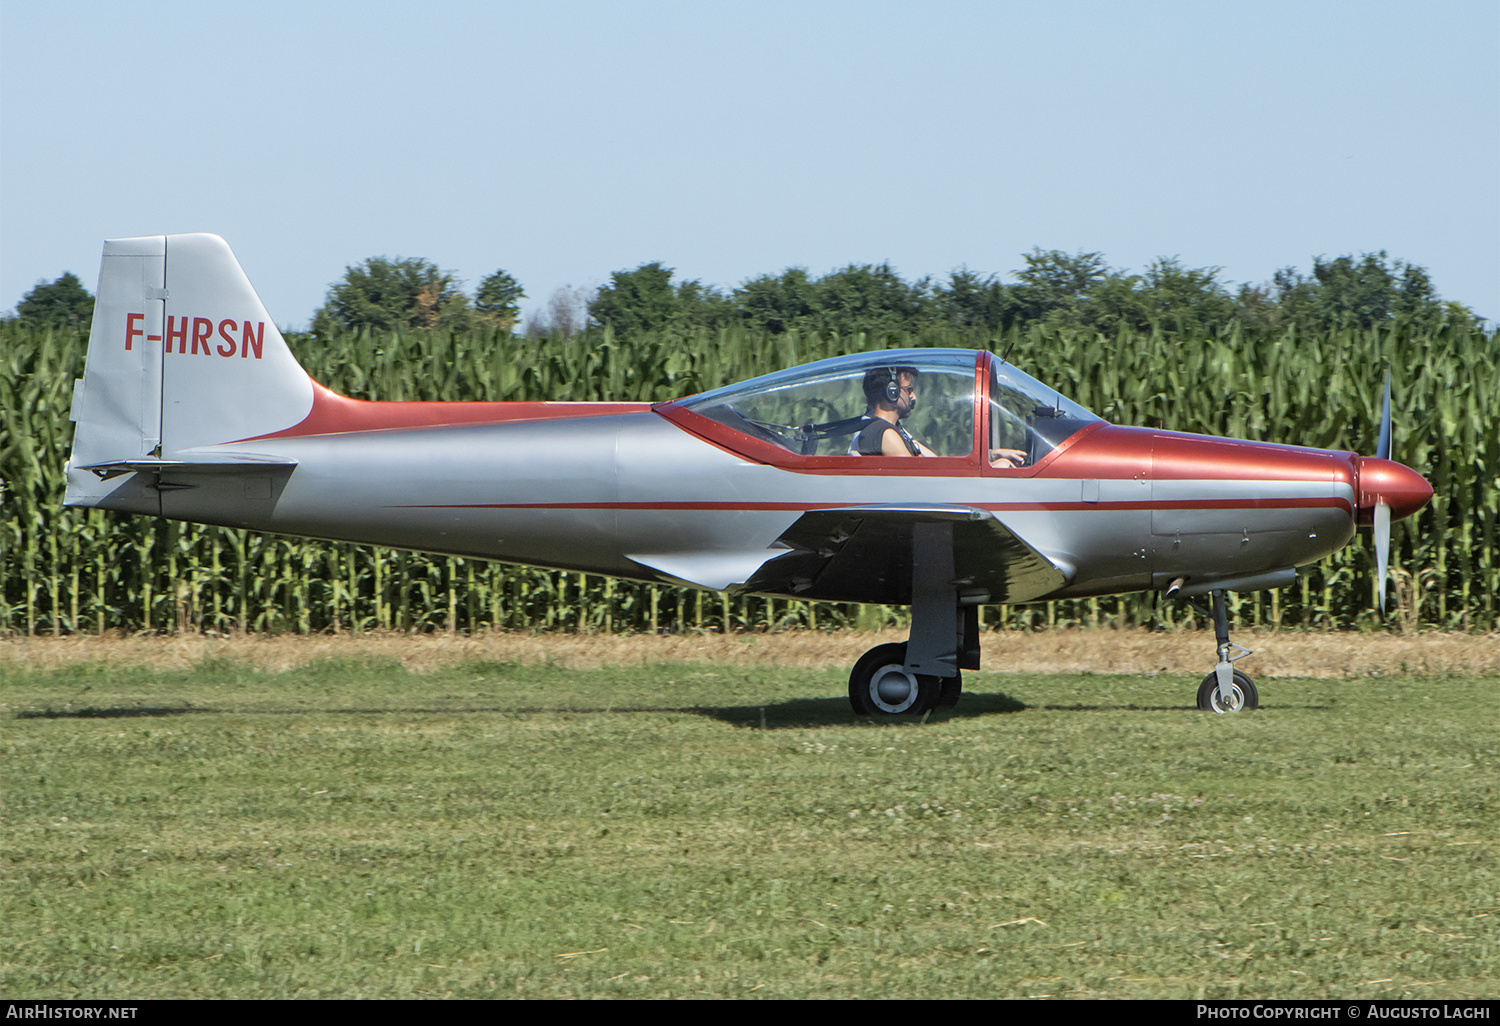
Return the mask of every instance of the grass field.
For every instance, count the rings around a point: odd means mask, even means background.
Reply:
[[[1498,673],[1340,678],[1261,677],[1261,711],[1218,718],[1191,708],[1198,675],[971,673],[961,707],[918,724],[861,724],[847,710],[844,667],[688,662],[574,668],[550,662],[439,661],[417,674],[379,647],[271,670],[240,654],[176,667],[129,659],[0,659],[0,997],[331,997],[1493,997],[1500,974]]]

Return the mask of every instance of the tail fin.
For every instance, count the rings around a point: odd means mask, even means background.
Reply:
[[[211,465],[222,462],[212,447],[275,432],[300,423],[312,409],[313,383],[291,353],[227,244],[216,235],[190,234],[112,240],[105,242],[84,377],[75,384],[72,417],[76,424],[65,503],[159,513],[158,490],[142,477],[159,466]]]

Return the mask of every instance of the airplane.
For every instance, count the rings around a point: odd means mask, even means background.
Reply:
[[[1255,709],[1259,690],[1233,663],[1250,652],[1230,641],[1224,594],[1290,586],[1298,568],[1337,551],[1364,525],[1375,532],[1383,610],[1390,523],[1419,511],[1433,493],[1423,476],[1390,459],[1390,380],[1376,456],[1112,425],[988,351],[936,349],[883,350],[824,360],[668,402],[371,402],[341,396],[312,380],[293,356],[227,244],[216,235],[185,233],[105,241],[84,377],[75,383],[65,503],[215,525],[533,565],[735,593],[912,607],[909,640],[871,648],[850,671],[849,699],[856,714],[877,718],[918,716],[959,702],[963,671],[980,668],[979,606],[1152,590],[1180,599],[1209,595],[1218,657],[1196,692],[1197,707],[1220,714]]]

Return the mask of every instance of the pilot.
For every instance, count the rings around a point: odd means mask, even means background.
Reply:
[[[850,455],[911,456],[936,456],[934,452],[911,436],[899,422],[911,414],[916,404],[916,384],[920,372],[914,366],[875,367],[866,372],[862,385],[869,406],[865,414],[866,420],[851,442]],[[989,451],[990,466],[1000,468],[1018,467],[1025,463],[1026,453],[1014,449],[996,448]]]
[[[865,373],[862,385],[868,404],[865,422],[852,440],[850,454],[896,456],[933,456],[937,454],[915,440],[899,422],[910,415],[916,404],[916,383],[920,372],[914,367],[874,367]]]

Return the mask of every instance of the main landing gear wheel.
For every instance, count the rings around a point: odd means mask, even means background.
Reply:
[[[933,676],[910,673],[904,669],[907,647],[906,643],[893,643],[873,647],[858,660],[851,671],[849,686],[850,701],[856,715],[878,717],[919,716],[933,708],[943,696],[943,679]]]
[[[1219,696],[1217,674],[1212,672],[1205,677],[1197,692],[1197,707],[1202,710],[1222,714],[1256,709],[1258,705],[1258,691],[1251,679],[1244,673],[1238,670],[1233,670],[1230,701],[1226,704]]]
[[[962,693],[962,675],[960,670],[953,678],[940,678],[940,692],[935,706],[941,708],[954,708],[958,703]]]

